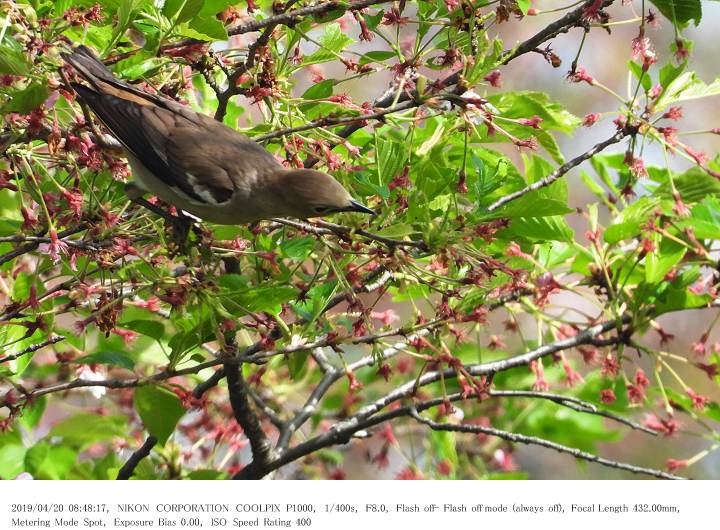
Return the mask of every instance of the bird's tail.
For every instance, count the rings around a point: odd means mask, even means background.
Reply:
[[[93,86],[96,90],[101,91],[100,82],[114,84],[118,82],[111,73],[92,51],[84,45],[80,45],[72,50],[72,53],[66,53],[62,54],[64,60],[74,68],[80,76]]]
[[[79,45],[70,52],[62,55],[64,60],[75,69],[78,74],[97,92],[101,94],[108,94],[144,105],[157,104],[157,97],[141,90],[115,77],[91,50],[83,45]],[[80,85],[73,83],[73,88],[90,104],[86,96],[88,91],[77,90]]]

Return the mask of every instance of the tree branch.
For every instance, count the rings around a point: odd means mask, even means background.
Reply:
[[[270,472],[325,447],[348,442],[355,433],[402,414],[392,410],[383,416],[376,416],[377,413],[391,404],[401,399],[410,397],[416,393],[417,389],[443,379],[447,380],[457,377],[457,372],[451,369],[428,372],[412,381],[407,382],[375,401],[363,407],[353,415],[333,425],[329,430],[295,446],[279,454],[266,469],[266,473]],[[618,322],[612,320],[590,327],[570,338],[563,339],[510,358],[481,364],[467,365],[463,368],[471,375],[476,376],[487,375],[528,364],[533,360],[567,349],[586,344],[595,337],[616,327]],[[618,338],[618,343],[625,339]],[[629,317],[622,320],[629,321]]]
[[[347,123],[352,124],[366,120],[379,119],[393,113],[401,112],[407,110],[417,107],[420,103],[414,100],[409,100],[384,110],[366,114],[360,114],[355,116],[329,117],[320,118],[303,125],[283,129],[252,137],[257,142],[262,142],[291,134],[305,131],[317,128],[332,126]]]
[[[503,65],[507,65],[510,61],[520,56],[533,51],[540,45],[562,33],[566,33],[572,28],[578,26],[583,19],[585,11],[595,0],[588,0],[580,6],[544,28],[532,37],[524,41],[514,48],[505,52],[501,59]],[[602,3],[602,10],[614,3],[614,0],[604,0]]]
[[[301,18],[311,15],[316,15],[323,14],[336,9],[351,10],[356,10],[375,5],[389,2],[391,0],[361,0],[353,2],[336,1],[324,2],[306,7],[301,8],[259,20],[250,20],[242,22],[228,30],[228,35],[237,35],[256,31],[271,26],[283,25],[290,26],[299,22]]]
[[[0,364],[3,363],[14,360],[26,354],[35,352],[40,349],[50,345],[55,344],[60,341],[65,340],[65,336],[59,335],[36,344],[27,347],[21,351],[13,354],[8,355],[4,357],[0,358]]]
[[[116,480],[128,480],[133,474],[140,462],[149,455],[153,447],[157,444],[157,440],[154,436],[150,435],[139,449],[135,451],[119,471]]]
[[[245,435],[249,440],[252,453],[252,461],[235,477],[241,479],[260,479],[266,474],[265,469],[273,459],[272,447],[263,429],[259,419],[253,410],[249,398],[248,388],[241,371],[241,367],[237,365],[226,364],[224,368],[226,376],[229,397],[235,419],[242,428]]]
[[[591,158],[611,145],[618,143],[626,137],[631,136],[637,133],[637,127],[633,126],[627,126],[622,129],[606,140],[595,145],[591,148],[580,155],[567,162],[545,177],[522,189],[502,197],[490,205],[487,210],[491,212],[510,202],[519,198],[528,193],[550,185],[558,179],[562,177],[572,169]]]
[[[554,450],[562,453],[569,454],[578,459],[596,463],[609,467],[623,470],[638,474],[643,474],[659,478],[677,480],[682,478],[656,469],[636,466],[608,459],[554,442],[540,438],[501,430],[490,427],[485,427],[478,425],[439,423],[423,417],[418,413],[415,407],[410,407],[410,414],[414,419],[436,431],[457,432],[463,433],[484,434],[497,437],[512,443],[520,443],[539,446]]]

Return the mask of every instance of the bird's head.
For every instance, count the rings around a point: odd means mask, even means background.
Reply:
[[[282,198],[288,211],[287,215],[303,219],[308,218],[325,216],[340,212],[355,212],[371,214],[375,212],[354,199],[342,185],[330,175],[322,172],[310,169],[297,169],[284,171],[276,182],[275,192]]]

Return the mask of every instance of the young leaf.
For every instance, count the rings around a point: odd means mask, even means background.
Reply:
[[[186,412],[179,399],[174,393],[160,387],[147,385],[136,389],[134,396],[134,405],[148,432],[157,438],[159,444],[163,446],[174,430],[178,421]]]

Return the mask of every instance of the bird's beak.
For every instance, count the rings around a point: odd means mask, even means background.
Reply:
[[[343,210],[345,211],[352,212],[364,213],[372,215],[376,215],[376,212],[361,203],[354,200],[350,200],[350,206]]]

